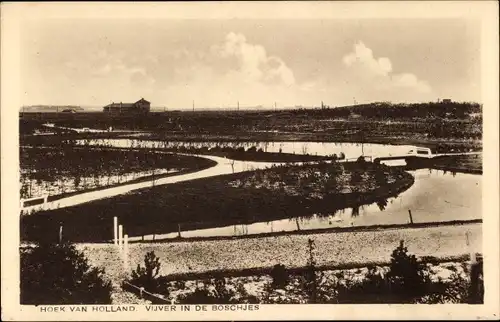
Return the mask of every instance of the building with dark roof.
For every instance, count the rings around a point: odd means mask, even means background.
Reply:
[[[108,105],[104,106],[103,110],[105,113],[122,114],[144,114],[149,112],[151,103],[143,98],[134,103],[112,103]]]

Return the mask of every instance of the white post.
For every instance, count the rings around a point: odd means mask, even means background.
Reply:
[[[119,239],[118,242],[119,250],[122,251],[123,245],[123,226],[121,225],[119,225],[119,236],[118,234]]]
[[[63,232],[63,226],[61,222],[59,230],[59,244],[63,243],[62,242]]]
[[[470,231],[467,231],[466,234],[466,242],[468,250],[469,251],[471,264],[475,264],[476,262],[476,255],[472,248],[471,243],[470,245],[469,237]]]
[[[124,268],[127,269],[128,269],[128,251],[129,253],[128,246],[128,234],[125,234],[124,237],[124,250],[123,254],[124,258],[123,257],[124,263]]]
[[[24,200],[22,198],[20,201],[20,208],[23,208],[24,204]]]
[[[114,245],[117,245],[118,243],[118,220],[116,216],[115,215],[113,222],[114,239]]]

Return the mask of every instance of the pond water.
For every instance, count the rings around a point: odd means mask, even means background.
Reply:
[[[482,218],[482,200],[481,196],[482,184],[482,176],[478,175],[445,172],[441,170],[420,169],[413,171],[409,171],[415,178],[415,184],[407,190],[396,197],[391,198],[357,208],[349,208],[338,211],[327,216],[321,216],[314,214],[308,217],[293,218],[266,222],[261,222],[248,225],[233,225],[215,228],[186,231],[181,232],[181,237],[204,237],[249,235],[263,233],[330,228],[339,227],[402,224],[409,223],[409,210],[411,210],[414,223],[434,222],[477,219]],[[178,232],[160,235],[154,235],[155,239],[177,238]],[[150,236],[144,236],[144,240],[154,239]],[[143,237],[131,238],[138,240]]]
[[[253,147],[257,149],[261,149],[265,152],[280,152],[284,153],[318,155],[323,156],[344,153],[347,158],[356,158],[363,154],[366,156],[382,157],[406,154],[414,146],[404,145],[399,145],[348,143],[322,142],[282,142],[278,141],[272,142],[210,142],[166,141],[152,141],[136,139],[90,139],[86,140],[79,140],[75,143],[82,145],[86,144],[93,145],[98,145],[114,147],[151,147],[171,148],[175,147],[212,148],[217,146],[222,147],[230,147],[235,148],[242,147],[246,149]]]
[[[356,208],[344,209],[328,215],[322,215],[312,214],[308,217],[283,219],[269,222],[261,222],[248,225],[233,225],[215,228],[181,231],[181,237],[191,237],[233,236],[286,231],[320,229],[334,227],[366,226],[373,225],[404,224],[410,222],[408,210],[411,210],[413,222],[417,223],[477,219],[482,218],[482,176],[478,175],[446,172],[441,170],[425,169],[408,171],[415,177],[415,184],[407,190],[392,198]],[[220,146],[243,147],[247,149],[254,146],[268,152],[280,152],[286,153],[327,155],[344,153],[347,159],[356,158],[361,155],[378,157],[405,154],[413,147],[394,145],[350,143],[294,142],[170,142],[124,139],[98,139],[85,142],[79,140],[79,144],[101,145],[117,147],[167,147],[176,146],[209,147]],[[161,235],[155,234],[154,239],[173,238],[178,237],[178,232]],[[144,240],[153,239],[153,235],[141,237],[130,237],[131,241],[144,238]],[[390,161],[395,165],[401,165],[400,161]]]

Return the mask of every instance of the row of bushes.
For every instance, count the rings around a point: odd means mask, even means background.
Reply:
[[[175,299],[177,303],[184,304],[272,303],[290,303],[286,293],[291,280],[299,278],[299,291],[309,303],[428,303],[460,303],[479,304],[484,302],[484,287],[482,259],[472,264],[468,273],[468,277],[456,276],[449,282],[431,280],[424,261],[410,254],[402,242],[393,252],[386,273],[382,273],[372,266],[361,281],[349,280],[331,285],[324,284],[323,272],[318,270],[315,261],[314,252],[315,248],[314,241],[309,239],[309,262],[299,276],[293,276],[285,266],[278,264],[270,272],[271,280],[262,296],[250,295],[241,283],[236,287],[230,286],[224,278],[205,280],[192,292],[182,294]],[[34,247],[21,248],[21,304],[39,305],[90,304],[111,304],[112,284],[104,278],[104,270],[90,266],[84,255],[68,244],[41,244]],[[157,293],[159,299],[166,299],[158,302],[167,302],[169,297],[169,287],[172,283],[164,276],[159,275],[160,261],[152,251],[145,255],[144,266],[138,265],[126,282],[128,290],[147,290],[148,294]],[[174,288],[181,289],[185,287],[185,282],[174,282]]]
[[[449,281],[432,281],[424,261],[408,253],[407,249],[402,243],[393,251],[388,269],[385,274],[374,266],[368,267],[368,272],[361,281],[353,279],[341,282],[339,280],[333,285],[325,283],[324,272],[317,269],[314,257],[314,241],[309,240],[309,257],[308,264],[300,275],[292,275],[284,265],[276,264],[270,273],[272,280],[265,288],[265,292],[261,296],[249,295],[243,284],[231,285],[223,278],[207,279],[197,285],[194,291],[181,294],[172,299],[181,304],[225,304],[258,303],[295,303],[290,297],[295,298],[296,303],[331,303],[370,304],[383,303],[387,304],[402,303],[461,303],[478,304],[484,301],[484,290],[482,260],[471,265],[468,278],[457,274]],[[149,252],[145,257],[145,266],[138,265],[128,282],[132,284],[141,286],[155,293],[161,294],[162,298],[169,299],[169,290],[181,290],[185,288],[185,282],[169,282],[167,278],[158,275],[160,262],[153,252]],[[289,286],[292,279],[299,281],[297,289],[293,290]],[[294,293],[287,297],[285,290]]]

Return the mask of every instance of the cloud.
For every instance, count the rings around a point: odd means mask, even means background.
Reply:
[[[249,43],[244,35],[232,32],[226,35],[224,44],[220,45],[216,45],[211,48],[211,53],[224,60],[236,60],[237,64],[237,68],[230,71],[231,76],[237,75],[247,82],[267,83],[291,86],[295,84],[295,78],[292,71],[281,58],[274,56],[269,56],[263,46]]]
[[[410,95],[412,91],[415,94],[427,94],[432,92],[430,85],[425,81],[419,79],[415,74],[409,73],[394,73],[392,64],[389,58],[385,57],[375,58],[373,51],[360,41],[354,45],[353,51],[344,56],[342,60],[350,75],[351,81],[357,84],[365,90],[370,91],[383,91],[390,96],[402,96],[392,93],[398,90],[402,90],[406,91],[405,95]]]
[[[295,95],[296,80],[293,72],[281,58],[275,55],[270,55],[262,45],[251,43],[243,34],[230,32],[218,43],[212,45],[203,51],[189,51],[181,49],[165,60],[174,61],[175,68],[171,74],[173,78],[165,88],[166,94],[172,105],[180,105],[190,103],[192,98],[206,106],[236,106],[237,102],[241,102],[241,106],[266,104],[270,106],[276,101],[286,104],[283,98],[288,99],[287,103],[292,103]]]
[[[58,61],[65,61],[59,77],[52,76],[53,82],[45,82],[47,89],[42,91],[35,86],[30,90],[34,93],[51,93],[53,88],[72,86],[66,95],[76,102],[99,102],[103,104],[113,100],[131,101],[139,97],[146,97],[155,105],[164,105],[174,108],[186,108],[191,106],[192,99],[196,101],[196,106],[213,107],[235,107],[238,101],[241,106],[273,106],[276,101],[279,107],[300,105],[317,106],[323,101],[328,104],[335,105],[351,104],[354,96],[357,102],[382,100],[399,101],[425,100],[431,90],[429,84],[410,72],[395,73],[390,59],[386,57],[376,57],[371,49],[361,42],[356,43],[351,51],[335,59],[330,71],[323,68],[320,73],[301,73],[300,80],[285,59],[285,54],[270,53],[263,45],[251,40],[241,33],[229,32],[214,43],[194,48],[188,44],[182,44],[166,50],[159,45],[150,50],[141,50],[117,45],[86,47],[74,55],[61,55]],[[40,65],[40,75],[51,74]]]
[[[392,70],[392,65],[389,59],[385,57],[377,58],[379,59],[374,58],[373,53],[371,49],[366,47],[363,42],[359,42],[354,45],[354,51],[343,57],[343,61],[345,65],[349,67],[359,65],[366,69],[367,72],[382,76],[387,76]]]

